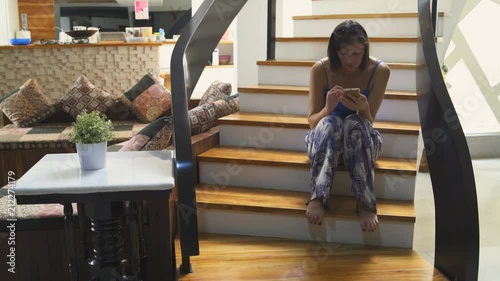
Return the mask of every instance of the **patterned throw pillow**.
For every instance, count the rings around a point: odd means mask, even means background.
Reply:
[[[232,87],[230,83],[226,83],[215,80],[209,87],[200,100],[199,105],[200,106],[204,104],[212,103],[213,102],[220,99],[224,99],[230,95],[232,90]]]
[[[217,120],[215,107],[213,103],[209,103],[193,108],[188,112],[188,116],[191,127],[191,135],[195,135],[206,131],[215,126]]]
[[[131,139],[125,143],[123,147],[118,150],[120,151],[140,151],[144,146],[150,139],[148,136],[138,134],[134,136]]]
[[[141,78],[131,89],[124,93],[124,96],[128,98],[128,100],[132,102],[140,95],[150,87],[158,83],[151,73],[148,73]]]
[[[30,127],[34,124],[38,123],[42,121],[55,113],[56,109],[52,102],[43,92],[36,79],[30,79],[17,90],[2,101],[0,108],[4,113],[12,122],[14,124],[19,127]]]
[[[114,121],[123,120],[136,120],[136,119],[135,115],[131,112],[131,107],[130,109],[131,104],[130,100],[124,95],[123,94],[119,94],[114,96],[117,101],[117,103],[108,109],[105,113],[105,114],[109,119]]]
[[[192,109],[188,112],[188,116],[191,128],[191,135],[195,135],[204,132],[208,130],[217,124],[218,118],[231,114],[235,112],[239,111],[239,94],[235,94],[224,99],[218,100],[214,102],[201,105]]]
[[[222,100],[218,100],[214,102],[214,106],[216,111],[216,118],[220,118],[224,116],[226,116],[239,111],[239,94],[235,94],[228,97]]]
[[[66,112],[75,118],[83,111],[91,112],[95,110],[105,113],[108,109],[117,103],[116,97],[96,87],[82,74],[77,80],[67,91],[61,99],[62,110]]]
[[[160,118],[146,126],[127,142],[119,151],[128,151],[151,150],[161,150],[166,148],[170,144],[172,133],[172,116]]]
[[[154,84],[147,89],[133,100],[130,108],[132,112],[140,121],[145,122],[151,122],[155,120],[159,117],[171,107],[172,101],[170,93],[167,89],[158,84]]]
[[[157,125],[162,127],[141,150],[148,150],[146,151],[155,150],[162,150],[167,148],[171,144],[171,140],[173,129],[173,120],[171,116],[167,117],[161,118],[153,123],[158,123]]]

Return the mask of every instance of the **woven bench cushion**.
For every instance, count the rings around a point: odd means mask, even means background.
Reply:
[[[0,150],[17,150],[30,149],[53,148],[65,148],[74,147],[73,143],[69,142],[69,133],[71,130],[72,126],[67,124],[41,124],[37,126],[29,128],[19,128],[14,125],[10,124],[0,129]],[[128,140],[148,124],[131,121],[114,121],[113,124],[114,125],[113,138],[109,143],[110,145]]]
[[[0,198],[0,221],[4,221],[8,219],[13,219],[9,213],[9,207],[11,208],[15,206],[16,216],[13,218],[20,220],[46,218],[62,217],[64,216],[63,209],[63,205],[57,204],[44,204],[22,205],[18,204],[12,205],[12,201],[10,203],[7,195]],[[77,215],[77,208],[76,204],[72,204],[73,208],[73,214]]]

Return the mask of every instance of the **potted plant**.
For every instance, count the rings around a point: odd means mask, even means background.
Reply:
[[[93,111],[89,113],[85,111],[77,116],[76,120],[73,124],[73,128],[69,135],[69,140],[77,145],[76,147],[80,163],[81,170],[95,170],[104,168],[106,165],[106,156],[107,142],[112,139],[112,135],[113,125],[111,121],[107,120],[106,116],[98,111]]]

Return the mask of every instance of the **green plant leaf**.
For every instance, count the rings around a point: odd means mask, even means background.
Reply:
[[[89,113],[85,111],[78,115],[75,122],[73,122],[73,128],[69,135],[69,140],[74,143],[79,143],[88,144],[106,142],[111,141],[112,137],[113,125],[111,121],[102,113],[98,111],[93,111]]]

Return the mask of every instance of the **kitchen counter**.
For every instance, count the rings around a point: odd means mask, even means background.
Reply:
[[[115,41],[107,41],[94,44],[52,44],[48,45],[34,44],[14,46],[10,45],[0,46],[0,49],[16,49],[21,48],[25,49],[44,48],[71,48],[92,47],[107,47],[107,46],[111,47],[128,46],[126,47],[133,46],[159,46],[163,44],[160,42],[133,42],[127,43],[129,42]]]

